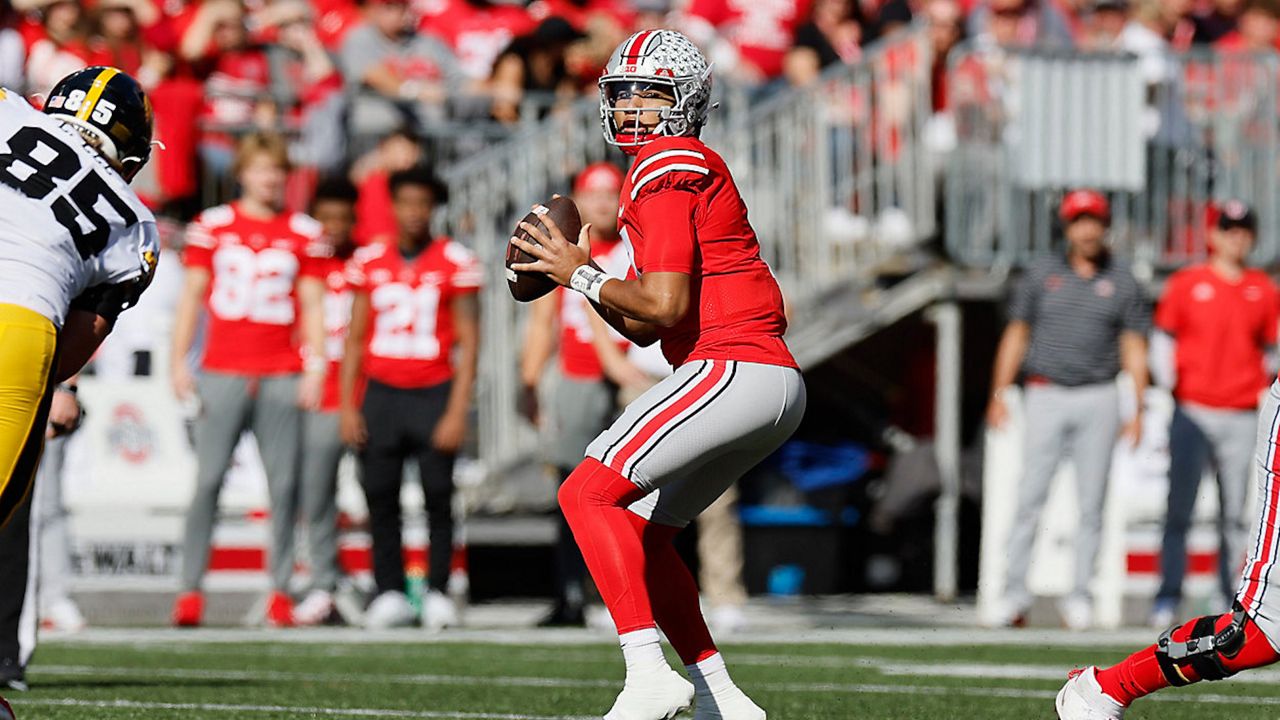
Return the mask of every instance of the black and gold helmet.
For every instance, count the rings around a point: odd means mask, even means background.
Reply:
[[[147,161],[151,152],[153,116],[150,102],[139,83],[126,73],[114,67],[94,66],[72,73],[57,83],[49,93],[44,112],[74,124],[86,134],[126,180],[131,180]]]

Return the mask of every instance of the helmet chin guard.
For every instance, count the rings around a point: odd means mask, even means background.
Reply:
[[[639,147],[661,136],[679,137],[684,136],[697,137],[706,121],[711,107],[712,67],[693,43],[681,33],[670,30],[646,30],[635,33],[615,49],[599,81],[601,125],[606,142],[625,149]],[[659,92],[671,98],[672,106],[652,109],[618,107],[617,102],[640,89]],[[637,116],[636,128],[619,127],[615,118],[615,112],[636,113],[657,111],[661,121],[651,130],[639,131]]]

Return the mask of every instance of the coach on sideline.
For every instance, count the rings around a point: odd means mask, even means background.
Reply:
[[[1277,341],[1278,303],[1277,287],[1265,273],[1245,266],[1256,237],[1257,215],[1244,203],[1234,200],[1223,203],[1210,236],[1208,261],[1181,270],[1170,276],[1156,311],[1153,372],[1157,380],[1171,388],[1176,404],[1169,432],[1170,459],[1168,504],[1161,554],[1162,581],[1151,614],[1151,623],[1163,629],[1173,624],[1181,597],[1187,562],[1186,538],[1202,475],[1207,464],[1217,473],[1219,506],[1219,580],[1225,608],[1231,606],[1245,554],[1248,529],[1243,519],[1255,439],[1259,398],[1270,382],[1264,356]]]
[[[1003,392],[1021,375],[1025,388],[1026,428],[1022,479],[1019,484],[1016,515],[1008,543],[1008,572],[998,623],[1020,626],[1033,600],[1025,584],[1037,527],[1053,476],[1069,448],[1074,465],[1080,512],[1077,536],[1073,591],[1060,602],[1059,609],[1068,629],[1087,629],[1092,623],[1092,599],[1089,589],[1099,547],[1110,462],[1118,431],[1134,446],[1140,438],[1142,398],[1147,384],[1146,341],[1149,319],[1140,286],[1126,266],[1112,258],[1104,241],[1110,224],[1110,208],[1105,196],[1091,190],[1074,190],[1064,197],[1059,212],[1067,242],[1067,253],[1049,255],[1031,265],[1019,283],[1009,304],[1009,321],[997,350],[987,422],[992,429],[1002,428],[1009,418]],[[1138,414],[1121,429],[1116,375],[1122,368],[1133,378]]]

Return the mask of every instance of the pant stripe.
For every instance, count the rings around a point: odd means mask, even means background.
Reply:
[[[1276,452],[1280,441],[1277,437],[1276,425],[1280,418],[1280,410],[1272,422],[1270,434],[1271,440],[1270,459],[1263,471],[1267,473],[1266,489],[1263,495],[1267,503],[1266,520],[1260,524],[1258,537],[1255,544],[1255,552],[1246,577],[1242,605],[1252,611],[1261,602],[1265,587],[1260,588],[1259,577],[1265,577],[1264,568],[1274,564],[1274,555],[1276,546],[1273,529],[1275,526],[1277,509],[1280,504],[1280,485],[1276,481],[1277,474],[1280,474],[1280,452]]]
[[[630,467],[624,466],[625,470],[622,474],[627,475],[672,433],[702,410],[713,404],[732,384],[737,372],[737,361],[727,361],[728,369],[727,379],[712,391],[706,401],[683,416],[672,422],[644,448],[636,454],[635,458],[629,463]]]
[[[630,427],[615,440],[606,450],[600,458],[601,462],[608,465],[612,454],[625,445],[637,430],[640,427],[671,402],[679,397],[688,387],[696,382],[711,369],[711,363],[704,362],[703,367],[697,372],[692,375],[663,398],[637,417]]]
[[[626,476],[624,469],[631,458],[652,438],[666,427],[674,418],[698,403],[703,402],[727,372],[726,363],[719,361],[710,361],[710,372],[691,389],[656,415],[628,440],[608,464],[612,469]]]

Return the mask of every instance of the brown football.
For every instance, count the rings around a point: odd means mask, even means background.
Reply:
[[[513,264],[536,262],[535,258],[509,242],[505,259],[505,273],[511,295],[519,302],[528,302],[543,296],[555,289],[558,285],[544,274],[533,272],[518,272],[512,269]],[[539,221],[541,216],[548,215],[561,231],[568,242],[576,243],[581,227],[581,219],[575,203],[566,196],[557,196],[549,202],[536,206],[534,210],[524,217],[521,222],[539,226],[545,231],[547,226]],[[529,242],[535,242],[518,223],[513,235]]]

